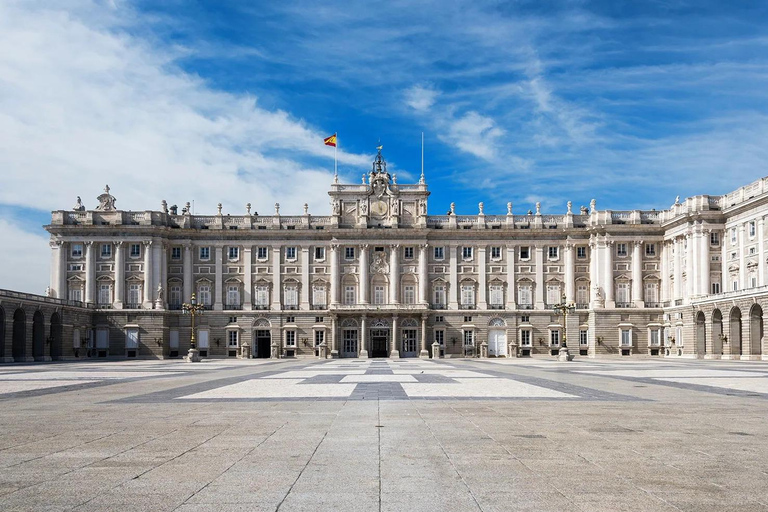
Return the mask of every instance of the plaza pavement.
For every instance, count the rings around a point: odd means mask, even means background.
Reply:
[[[768,363],[631,358],[560,363],[545,359],[509,360],[214,360],[192,365],[178,361],[133,361],[0,365],[0,510],[225,511],[490,511],[513,510],[584,511],[768,511]]]

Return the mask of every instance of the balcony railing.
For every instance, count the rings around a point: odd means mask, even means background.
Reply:
[[[181,304],[169,304],[169,310],[181,310]]]
[[[576,310],[577,309],[589,309],[589,303],[575,303]]]
[[[647,308],[660,308],[662,307],[662,303],[658,302],[644,302],[644,306]]]
[[[533,308],[533,304],[519,304],[518,307],[518,309],[523,310],[532,310]]]
[[[495,310],[501,310],[505,308],[506,307],[502,304],[488,304],[488,309]]]
[[[254,310],[269,310],[270,306],[267,304],[255,304],[253,307]]]
[[[459,307],[459,309],[464,310],[472,310],[476,309],[476,305],[474,304],[460,304]]]
[[[327,305],[325,304],[313,304],[311,307],[312,310],[325,310],[327,309]]]
[[[97,309],[111,309],[113,308],[112,304],[97,304]]]
[[[124,305],[124,309],[141,309],[141,303],[125,303]]]
[[[224,306],[224,310],[242,310],[243,308],[242,304],[225,304]]]
[[[430,305],[432,309],[443,310],[447,308],[446,304],[444,303],[433,303]]]
[[[300,306],[296,305],[283,305],[283,310],[298,310]]]
[[[615,304],[616,308],[628,308],[632,307],[632,303],[630,302],[616,302]]]

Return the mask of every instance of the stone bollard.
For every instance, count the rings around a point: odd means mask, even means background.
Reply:
[[[324,341],[319,345],[318,353],[320,359],[326,359],[327,357],[327,346]]]
[[[483,358],[488,358],[488,343],[484,340],[481,344],[480,357]]]
[[[241,347],[241,353],[240,357],[243,359],[247,359],[251,358],[251,351],[250,347],[247,343],[243,343]]]
[[[274,359],[278,359],[279,357],[278,346],[277,342],[273,341],[271,344],[271,353],[270,358]]]
[[[435,342],[432,345],[432,358],[435,359],[439,359],[440,357],[440,347],[439,343]]]

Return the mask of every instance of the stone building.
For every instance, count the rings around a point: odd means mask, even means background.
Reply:
[[[78,357],[175,357],[188,351],[191,319],[180,310],[193,296],[208,310],[197,318],[199,347],[203,356],[320,357],[327,351],[330,357],[433,357],[433,343],[444,357],[471,356],[556,355],[566,336],[570,350],[585,356],[607,355],[724,358],[761,358],[768,350],[763,341],[763,312],[767,298],[764,216],[768,213],[768,177],[723,196],[696,195],[663,210],[599,211],[595,201],[574,211],[569,201],[565,214],[542,214],[538,203],[534,211],[514,213],[510,202],[504,215],[486,214],[482,202],[476,215],[455,215],[453,203],[447,215],[427,215],[428,188],[423,176],[417,184],[399,184],[379,153],[360,184],[340,184],[337,178],[330,188],[331,215],[314,216],[305,205],[302,215],[284,216],[276,203],[272,215],[257,215],[248,204],[244,215],[224,214],[220,204],[215,215],[192,215],[189,203],[180,210],[163,202],[160,211],[120,211],[107,186],[95,210],[86,210],[79,201],[73,210],[53,211],[50,226],[52,258],[50,298],[40,298],[46,329],[63,318],[62,345],[56,356],[73,357],[77,338],[83,341]],[[3,358],[29,357],[16,341],[13,300],[0,296]],[[566,317],[555,313],[552,305],[564,302],[574,306]],[[58,301],[58,320],[45,307],[45,300]],[[37,313],[24,310],[25,319]]]

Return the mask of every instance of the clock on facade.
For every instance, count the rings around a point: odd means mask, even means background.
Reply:
[[[388,205],[386,201],[380,200],[375,200],[371,202],[371,212],[373,216],[381,217],[385,216],[388,210]]]

